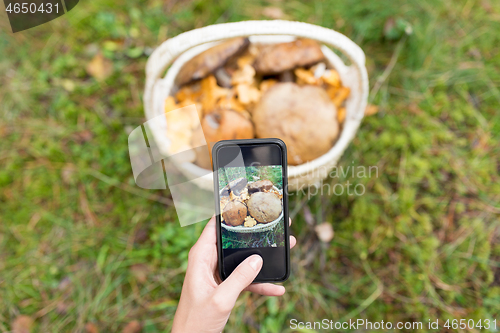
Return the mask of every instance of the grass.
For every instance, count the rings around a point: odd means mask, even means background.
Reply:
[[[281,7],[285,19],[305,21],[341,31],[365,50],[372,91],[371,100],[381,112],[364,120],[356,136],[339,163],[343,165],[378,166],[378,177],[363,178],[331,177],[331,184],[350,182],[363,185],[366,190],[363,196],[293,194],[290,199],[293,233],[300,243],[292,252],[292,278],[286,283],[287,295],[276,299],[247,294],[240,297],[227,326],[227,332],[289,332],[289,319],[307,320],[363,318],[373,321],[422,321],[453,318],[498,319],[500,304],[500,153],[499,149],[500,131],[500,2],[491,0],[386,1],[255,1],[126,1],[119,7],[113,1],[81,2],[70,13],[45,25],[12,35],[5,20],[1,22],[0,109],[0,331],[10,331],[13,320],[22,313],[33,318],[35,332],[82,332],[87,323],[94,323],[101,332],[118,332],[131,320],[140,320],[144,332],[161,332],[170,328],[183,281],[188,251],[203,228],[203,223],[180,228],[166,191],[145,191],[134,185],[127,149],[127,134],[144,120],[142,101],[145,62],[152,48],[183,31],[216,23],[265,18],[263,7]],[[113,74],[102,82],[87,75],[85,67],[98,51],[113,63]],[[314,223],[330,222],[335,230],[333,242],[324,245],[316,237]],[[405,38],[399,23],[391,28],[390,18],[411,24],[413,34]]]

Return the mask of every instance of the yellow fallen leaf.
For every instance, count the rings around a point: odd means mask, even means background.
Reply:
[[[333,228],[331,224],[327,222],[315,226],[315,230],[318,237],[321,241],[326,243],[331,241],[332,240],[334,236],[334,232]]]
[[[368,104],[365,110],[364,116],[370,116],[375,114],[378,113],[379,109],[378,106],[370,104]]]
[[[139,321],[135,320],[134,320],[130,322],[123,328],[122,333],[140,333],[142,330],[142,326]]]
[[[18,315],[14,320],[11,325],[12,327],[12,332],[15,333],[30,333],[32,330],[32,328],[34,321],[30,316],[24,315]]]
[[[113,72],[113,63],[102,55],[103,54],[99,53],[87,64],[86,69],[87,73],[99,81],[102,81],[109,77]]]
[[[284,16],[284,14],[281,8],[269,6],[270,7],[265,7],[262,12],[264,16],[268,17],[272,19],[282,19]]]

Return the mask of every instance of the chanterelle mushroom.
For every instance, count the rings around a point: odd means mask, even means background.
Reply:
[[[339,133],[339,127],[336,115],[336,108],[322,87],[308,85],[300,86],[294,83],[278,83],[269,88],[263,95],[253,112],[253,119],[257,137],[262,138],[276,137],[281,139],[286,143],[288,152],[288,163],[292,165],[298,165],[314,159],[326,153],[333,145]]]
[[[257,56],[254,65],[255,70],[260,74],[274,74],[283,72],[294,68],[312,65],[324,59],[324,56],[320,46],[317,42],[309,39],[298,39],[292,42],[268,45],[262,47],[260,52]]]
[[[248,38],[241,37],[228,40],[217,45],[205,51],[194,57],[183,66],[176,77],[175,83],[179,86],[194,80],[202,79],[207,76],[218,68],[224,65],[229,58],[239,52],[244,50],[249,44]]]

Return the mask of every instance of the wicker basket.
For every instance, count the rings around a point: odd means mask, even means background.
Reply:
[[[266,231],[271,230],[283,219],[283,214],[284,216],[283,209],[279,217],[275,220],[265,224],[259,223],[256,225],[252,227],[236,226],[229,226],[224,223],[221,223],[221,226],[225,229],[232,232],[241,233],[247,233],[262,232]],[[273,184],[273,189],[281,194],[282,194],[282,191],[278,189]],[[222,194],[223,189],[219,192]]]
[[[322,49],[327,60],[338,72],[343,84],[351,89],[351,93],[346,102],[346,116],[340,136],[334,146],[325,154],[314,160],[301,165],[288,167],[289,190],[295,190],[318,184],[332,170],[354,136],[364,115],[368,94],[368,79],[365,64],[365,56],[361,48],[345,36],[333,30],[310,24],[298,22],[276,20],[274,21],[246,21],[213,25],[183,33],[166,41],[157,48],[149,58],[146,68],[146,81],[144,97],[144,102],[146,117],[150,120],[164,113],[164,100],[177,89],[174,83],[175,78],[182,66],[190,59],[221,41],[231,38],[249,36],[251,42],[262,42],[275,43],[293,40],[298,37],[313,39],[323,44]],[[212,174],[192,163],[185,162],[180,165],[180,169],[190,179],[202,188],[209,190],[213,190],[213,178]],[[158,125],[153,131],[154,138],[162,154],[168,155],[168,140],[166,140],[165,129]],[[350,62],[349,67],[331,50],[329,46],[341,52]],[[163,79],[162,76],[168,67],[168,71]]]

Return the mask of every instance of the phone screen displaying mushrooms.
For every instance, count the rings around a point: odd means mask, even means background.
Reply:
[[[260,254],[264,260],[263,268],[256,281],[284,281],[288,275],[289,238],[288,233],[288,216],[286,188],[286,148],[281,140],[271,139],[257,139],[255,140],[239,140],[221,141],[214,146],[213,155],[216,202],[216,210],[220,274],[223,279],[231,273],[244,259],[253,254]]]

